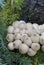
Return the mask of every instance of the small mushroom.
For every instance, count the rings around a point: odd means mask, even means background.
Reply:
[[[39,29],[42,34],[44,31],[44,23],[43,25],[39,25]]]
[[[19,22],[20,21],[14,21],[16,22],[12,22],[14,23],[12,24],[14,28],[18,28]]]
[[[20,32],[20,30],[21,29],[17,28],[15,29],[14,29],[13,33],[15,34]]]
[[[19,29],[26,29],[26,23],[24,21],[20,21],[19,26],[18,25]]]
[[[35,54],[38,53],[30,48],[29,49],[27,53],[29,56],[35,56]]]
[[[31,23],[27,23],[26,25],[27,31],[30,27],[31,30],[33,27]]]
[[[28,38],[25,38],[24,43],[28,45],[29,46],[31,46],[32,42],[30,37],[26,37]]]
[[[35,43],[39,43],[40,36],[37,34],[33,35],[31,37],[32,42]]]
[[[22,30],[20,30],[20,34],[26,34],[26,30],[24,29]]]
[[[22,54],[26,54],[28,51],[29,47],[25,44],[21,44],[20,46],[19,44],[19,52]]]
[[[34,22],[33,27],[36,31],[39,35],[40,34],[39,25],[35,23]]]
[[[26,34],[28,34],[28,36],[31,36],[37,33],[36,32],[34,29],[28,28],[30,29],[26,30]]]
[[[13,26],[9,26],[7,29],[8,34],[9,33],[13,33],[14,29],[14,27]]]
[[[19,20],[20,24],[26,24],[25,21],[21,20],[20,21]]]
[[[22,43],[21,40],[15,40],[13,43],[15,49],[18,49],[19,45],[23,44]]]
[[[44,36],[40,36],[40,44],[43,45],[44,45]]]
[[[42,35],[40,36],[44,36],[44,32],[40,34]]]
[[[6,38],[8,42],[12,42],[14,39],[14,35],[12,34],[7,34]]]
[[[29,36],[26,34],[22,34],[21,39],[22,42],[24,42],[24,40]]]
[[[10,50],[14,50],[13,42],[9,42],[8,45],[8,49]]]
[[[44,44],[42,47],[42,51],[44,52]]]
[[[19,33],[14,35],[14,39],[17,40],[21,39],[21,34]]]
[[[40,44],[38,43],[32,43],[31,47],[34,51],[38,51],[40,48]]]

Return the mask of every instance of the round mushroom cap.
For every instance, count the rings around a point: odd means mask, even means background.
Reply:
[[[44,31],[44,23],[43,25],[39,25],[39,29],[42,34]]]
[[[8,45],[8,49],[10,50],[14,50],[14,47],[13,42],[10,42]]]
[[[18,27],[19,27],[20,31],[22,29],[26,29],[26,24],[24,23],[20,23]]]
[[[44,36],[44,32],[40,34],[42,35],[40,36]]]
[[[28,45],[29,46],[31,46],[32,42],[30,37],[26,37],[28,38],[25,38],[24,43]]]
[[[6,38],[8,42],[12,42],[14,39],[14,35],[12,34],[7,34]]]
[[[26,34],[22,34],[21,39],[22,42],[24,42],[24,40],[29,36]]]
[[[26,27],[28,30],[29,28],[32,29],[33,27],[31,23],[28,23],[27,22]]]
[[[29,48],[26,44],[22,44],[20,45],[19,46],[19,52],[22,54],[26,54]]]
[[[26,30],[24,29],[22,30],[20,30],[20,34],[26,34]]]
[[[31,29],[26,30],[26,34],[28,34],[28,36],[31,36],[36,34],[36,31],[35,30],[30,28]]]
[[[40,44],[43,45],[44,45],[44,36],[40,36]]]
[[[15,40],[13,43],[15,49],[18,49],[20,47],[18,46],[22,44],[21,40]]]
[[[14,27],[13,26],[9,26],[7,29],[8,34],[9,33],[13,33],[14,29]]]
[[[14,34],[19,33],[20,33],[20,29],[18,28],[14,29],[14,33],[13,31]]]
[[[44,52],[44,44],[42,47],[42,51]]]
[[[18,34],[14,34],[14,39],[17,40],[21,39],[21,34],[19,32]]]
[[[40,37],[38,34],[34,34],[36,35],[32,35],[31,38],[32,42],[35,43],[39,43]]]
[[[31,47],[34,51],[38,51],[40,48],[40,44],[38,43],[32,43]]]
[[[27,53],[29,56],[34,56],[37,52],[33,50],[30,48],[29,49]]]
[[[26,24],[25,21],[21,20],[20,19],[20,24],[23,24],[21,23]]]
[[[35,23],[34,22],[33,27],[36,31],[39,35],[40,34],[39,25]]]
[[[20,21],[14,21],[16,22],[12,22],[14,23],[12,24],[14,28],[18,28],[19,22]]]

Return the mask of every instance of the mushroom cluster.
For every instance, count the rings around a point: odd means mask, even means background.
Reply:
[[[26,54],[30,56],[34,56],[40,49],[40,47],[43,52],[44,50],[44,24],[40,25],[39,25],[35,23],[34,24],[30,23],[25,23],[25,21],[20,20],[22,21],[17,21],[13,22],[13,24],[9,26],[8,26],[7,30],[7,34],[6,38],[9,43],[8,44],[8,49],[11,50],[18,49],[21,54]]]

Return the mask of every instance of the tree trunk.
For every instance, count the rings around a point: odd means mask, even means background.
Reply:
[[[11,8],[14,13],[14,1],[13,0],[9,0],[11,1]]]

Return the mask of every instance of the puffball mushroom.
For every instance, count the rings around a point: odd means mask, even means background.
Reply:
[[[30,37],[26,37],[28,38],[25,38],[24,43],[28,45],[29,46],[31,46],[32,42]]]
[[[44,44],[42,47],[42,51],[44,52]]]
[[[26,27],[28,30],[29,28],[32,29],[33,27],[31,23],[28,23],[27,22]]]
[[[20,23],[21,24],[26,24],[25,21],[21,20]]]
[[[22,54],[26,54],[28,51],[29,47],[25,44],[21,44],[20,46],[19,44],[19,52]]]
[[[35,43],[39,43],[40,36],[37,34],[33,35],[31,37],[32,42]]]
[[[16,40],[21,39],[21,34],[19,33],[15,35],[14,36],[15,41]]]
[[[40,36],[44,36],[44,32],[40,34],[42,35]]]
[[[35,23],[34,22],[33,27],[36,31],[39,35],[40,34],[39,25]]]
[[[18,49],[19,45],[23,44],[22,43],[21,40],[15,40],[13,43],[15,49]]]
[[[40,44],[43,45],[44,45],[44,36],[40,36]]]
[[[44,31],[44,23],[43,25],[39,25],[39,29],[42,34]]]
[[[15,34],[20,32],[20,30],[21,29],[17,28],[13,30],[15,31],[14,32]]]
[[[29,36],[26,34],[22,34],[21,39],[22,42],[24,42],[24,40]]]
[[[32,43],[31,47],[34,51],[38,51],[40,48],[40,44],[38,43]]]
[[[26,23],[21,21],[20,20],[19,27],[18,25],[19,29],[26,29]]]
[[[30,28],[27,30],[26,29],[26,34],[28,34],[28,36],[32,36],[32,35],[36,34],[36,31]]]
[[[22,30],[20,30],[20,34],[26,34],[26,30],[24,29]]]
[[[33,50],[30,48],[29,49],[27,53],[29,56],[34,56],[37,52]]]
[[[14,28],[18,28],[19,22],[20,21],[14,21],[16,22],[12,22],[14,23],[12,24]]]
[[[40,25],[39,25],[35,23],[34,24],[30,23],[26,23],[25,21],[21,20],[19,21],[17,21],[13,22],[13,24],[9,26],[8,26],[7,30],[7,34],[6,38],[9,43],[8,46],[9,51],[10,50],[19,49],[19,52],[22,54],[26,54],[26,53],[30,56],[34,56],[40,48],[40,45],[43,52],[44,50],[44,24]]]
[[[14,47],[13,42],[9,42],[8,47],[9,50],[14,50]]]
[[[13,33],[14,29],[14,27],[13,26],[9,26],[7,29],[8,34],[9,33]]]
[[[8,42],[12,42],[14,39],[14,35],[12,34],[7,34],[6,38]]]

